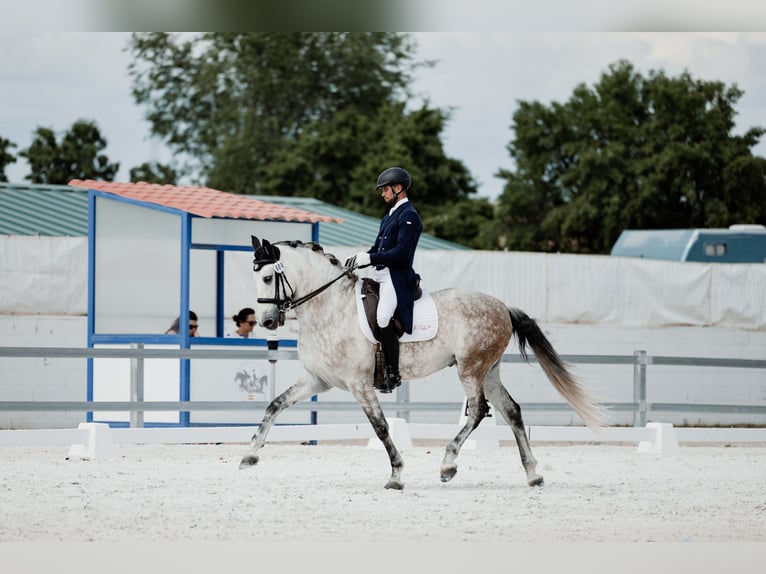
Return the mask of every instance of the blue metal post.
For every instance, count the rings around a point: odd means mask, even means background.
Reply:
[[[191,215],[187,213],[181,216],[181,255],[180,267],[181,283],[179,324],[180,346],[184,350],[190,348],[190,337],[188,325],[189,319],[190,295],[190,260],[191,238]],[[180,359],[179,371],[180,375],[179,401],[190,401],[190,359]],[[179,416],[179,425],[187,428],[190,424],[190,411],[180,411]]]

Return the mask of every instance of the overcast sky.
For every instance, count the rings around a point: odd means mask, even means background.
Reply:
[[[435,68],[422,71],[413,88],[433,105],[454,110],[444,138],[447,155],[463,161],[480,184],[480,195],[495,198],[502,190],[502,181],[493,177],[498,168],[513,168],[506,147],[513,137],[510,120],[520,100],[546,103],[567,101],[576,85],[583,83],[592,86],[614,61],[627,58],[642,75],[655,68],[675,77],[687,69],[698,80],[719,80],[729,85],[736,83],[746,93],[739,102],[737,134],[753,126],[766,125],[766,33],[727,32],[644,33],[636,32],[593,33],[580,32],[480,33],[429,32],[415,34],[419,45],[418,58],[439,61]],[[132,99],[127,71],[128,55],[124,50],[129,34],[116,32],[94,33],[0,33],[0,136],[17,144],[16,152],[28,146],[36,127],[49,127],[62,134],[78,119],[95,120],[109,143],[105,151],[112,162],[121,162],[117,180],[128,181],[129,169],[147,161],[168,162],[169,154],[161,144],[149,138],[149,125]],[[5,171],[11,181],[23,182],[29,168],[21,160]],[[756,154],[766,156],[766,141],[756,148]]]

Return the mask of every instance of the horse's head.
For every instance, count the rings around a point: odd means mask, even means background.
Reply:
[[[262,327],[273,330],[284,323],[286,309],[292,299],[285,289],[285,279],[283,273],[284,268],[280,260],[280,249],[265,239],[261,242],[257,237],[251,236],[254,253],[253,268],[257,298],[256,315],[258,322]]]
[[[344,269],[337,258],[330,254],[326,254],[319,243],[297,241],[281,242],[283,250],[267,241],[251,236],[254,253],[253,267],[257,299],[256,314],[260,325],[268,329],[275,329],[283,324],[286,311],[296,308],[312,299],[340,280],[347,279],[353,287],[354,274],[351,269]]]

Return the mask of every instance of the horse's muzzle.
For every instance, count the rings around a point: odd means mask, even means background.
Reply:
[[[277,319],[273,318],[264,318],[261,322],[262,327],[263,327],[270,330],[275,330],[278,326],[279,322]]]
[[[277,308],[271,308],[270,310],[261,314],[259,322],[261,326],[269,330],[274,330],[283,325],[285,318],[285,314]]]

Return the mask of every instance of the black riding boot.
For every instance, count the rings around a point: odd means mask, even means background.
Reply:
[[[392,321],[390,325],[381,329],[381,344],[384,360],[386,366],[383,381],[375,388],[382,393],[390,393],[397,387],[401,385],[401,378],[399,372],[399,339]]]

